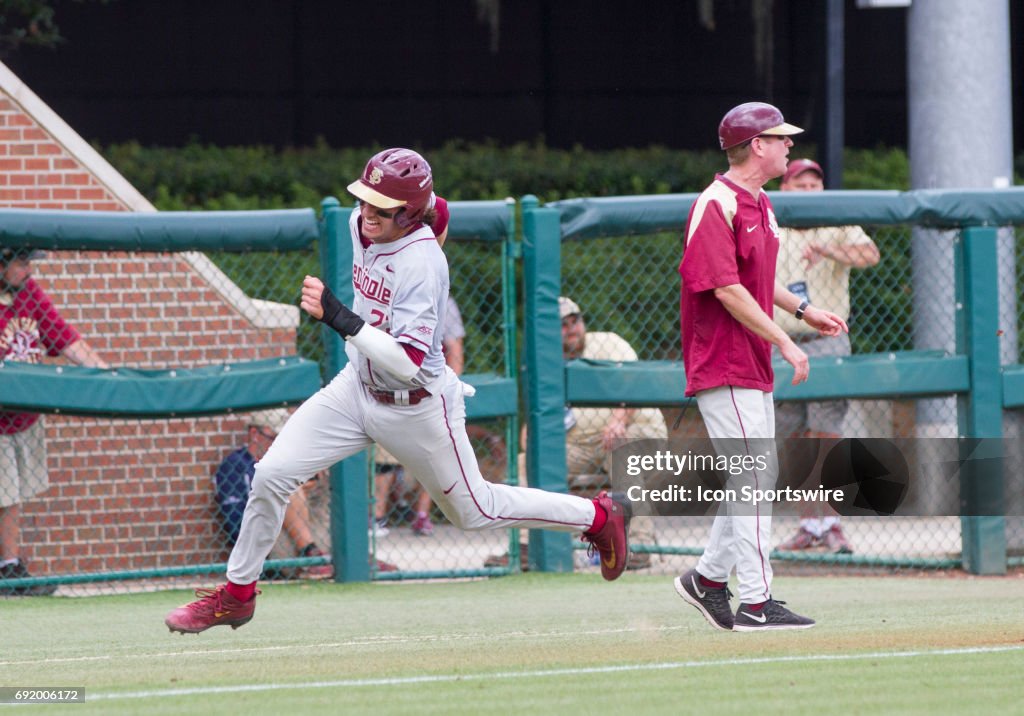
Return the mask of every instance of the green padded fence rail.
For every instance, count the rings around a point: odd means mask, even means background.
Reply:
[[[518,410],[518,389],[516,379],[498,376],[493,374],[471,374],[460,376],[462,381],[473,386],[476,390],[475,396],[466,399],[465,404],[468,419],[486,419],[516,414]]]
[[[60,250],[183,251],[284,251],[308,249],[320,237],[314,209],[190,212],[115,212],[0,209],[0,244]],[[507,236],[510,201],[459,201],[450,203],[451,219],[449,235],[454,238],[502,242]],[[346,221],[351,208],[341,208],[341,220]]]
[[[1024,186],[995,190],[964,189],[955,192],[947,190],[877,191],[768,192],[780,223],[787,226],[805,226],[859,224],[873,225],[910,223],[931,227],[994,226],[1024,223]],[[545,206],[560,211],[562,239],[578,239],[674,231],[681,232],[696,194],[685,194],[573,199],[553,202]]]
[[[449,238],[469,240],[496,241],[506,241],[515,204],[513,199],[505,200],[479,201],[457,201],[449,202],[449,209],[451,216],[449,228]]]
[[[966,392],[969,388],[968,361],[965,356],[947,355],[940,351],[908,351],[885,354],[858,355],[835,358],[814,357],[810,359],[813,381],[791,386],[792,370],[785,362],[776,362],[775,398],[779,400],[819,400],[845,398],[917,397]],[[566,364],[566,398],[575,405],[627,404],[631,405],[678,406],[685,389],[685,375],[682,363],[675,361],[641,361],[621,363],[611,361],[573,360]]]
[[[205,415],[295,404],[306,399],[320,388],[320,373],[318,363],[296,356],[185,369],[145,370],[122,368],[105,370],[75,366],[38,365],[9,361],[0,365],[0,409],[112,417],[153,417]]]
[[[1024,408],[1024,365],[1003,366],[1003,406],[1006,408]]]
[[[113,212],[0,209],[0,243],[58,250],[185,251],[279,251],[307,249],[320,237],[313,209],[254,211],[176,212]]]

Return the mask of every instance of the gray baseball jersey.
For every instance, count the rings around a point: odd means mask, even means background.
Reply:
[[[445,364],[442,348],[442,335],[449,290],[449,278],[447,261],[431,229],[424,226],[393,242],[382,244],[372,243],[364,249],[360,240],[359,212],[352,212],[349,222],[353,247],[353,283],[355,294],[353,310],[370,325],[388,333],[399,342],[409,344],[426,354],[419,372],[408,383],[378,368],[349,343],[345,346],[349,360],[357,365],[360,378],[367,385],[390,390],[402,390],[428,385],[442,374]]]

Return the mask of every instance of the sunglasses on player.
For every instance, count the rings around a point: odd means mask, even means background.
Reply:
[[[366,202],[359,200],[360,207],[368,207],[374,210],[374,213],[378,216],[384,219],[393,219],[401,209],[389,210],[380,209]]]

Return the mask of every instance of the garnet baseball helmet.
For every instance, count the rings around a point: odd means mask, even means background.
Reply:
[[[420,223],[425,213],[433,204],[434,200],[431,168],[424,158],[415,151],[402,148],[392,148],[381,151],[369,160],[361,177],[348,186],[348,191],[366,203],[381,209],[404,208],[395,219],[399,226],[406,228]]]
[[[751,140],[759,135],[764,134],[784,136],[802,133],[805,130],[786,123],[780,110],[772,105],[760,102],[748,102],[735,107],[725,114],[719,125],[719,137],[721,148],[726,150]]]

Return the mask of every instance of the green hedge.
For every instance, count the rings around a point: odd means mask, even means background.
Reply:
[[[161,210],[229,210],[317,206],[324,196],[334,195],[348,203],[345,186],[360,174],[366,159],[380,147],[332,148],[323,143],[309,148],[276,150],[267,146],[219,147],[191,144],[181,148],[143,147],[134,142],[101,148],[101,152],[135,186]],[[568,150],[552,149],[538,143],[522,143],[510,146],[453,142],[423,152],[432,164],[439,193],[453,200],[499,199],[533,193],[543,201],[583,196],[609,196],[700,191],[725,164],[721,151],[694,152],[656,147],[591,152],[580,147]],[[873,150],[848,150],[845,159],[845,187],[852,189],[909,189],[909,168],[903,150],[880,148]],[[798,145],[792,156],[815,156],[813,145],[803,151]]]

